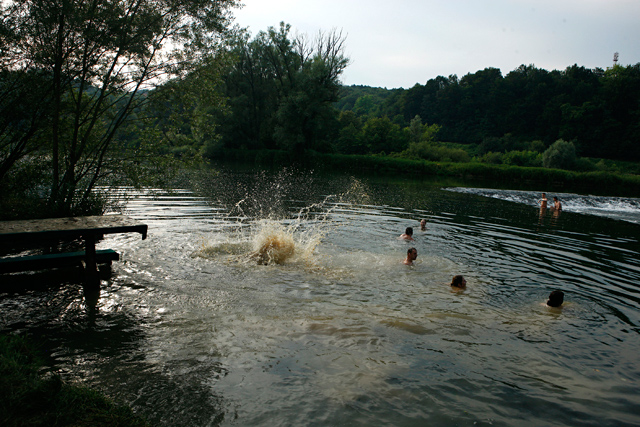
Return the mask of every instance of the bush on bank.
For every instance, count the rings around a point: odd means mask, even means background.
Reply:
[[[148,427],[148,423],[134,414],[130,408],[116,405],[104,396],[88,388],[74,386],[64,383],[58,375],[42,376],[42,364],[34,348],[26,339],[11,335],[0,335],[0,425],[7,427],[30,426],[43,426],[142,427]]]
[[[296,157],[292,153],[276,150],[225,150],[215,158],[224,161],[236,161],[266,167],[279,167],[294,163],[307,167],[323,170],[333,170],[382,174],[397,176],[420,177],[455,177],[464,179],[536,185],[557,188],[567,187],[589,191],[605,190],[609,195],[636,196],[640,193],[640,175],[634,175],[601,171],[581,172],[558,169],[472,162],[465,163],[435,162],[392,157],[381,155],[349,155],[320,153],[308,150]]]

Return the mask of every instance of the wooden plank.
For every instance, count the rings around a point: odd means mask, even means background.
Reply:
[[[85,260],[85,251],[77,251],[79,252],[58,253],[38,255],[0,258],[0,273],[6,273],[22,271],[29,271],[78,265]],[[100,264],[111,263],[111,261],[117,261],[121,258],[118,253],[112,249],[96,250],[96,262]]]
[[[106,215],[104,216],[96,216],[24,220],[8,221],[0,222],[0,242],[11,242],[29,240],[46,240],[70,238],[76,238],[80,236],[135,232],[142,234],[142,239],[146,239],[147,233],[147,225],[123,215]]]
[[[107,215],[103,216],[94,216],[11,221],[0,222],[0,244],[6,245],[10,247],[15,245],[46,246],[48,242],[83,238],[85,251],[74,255],[62,255],[57,258],[55,256],[27,257],[20,262],[17,257],[4,257],[0,266],[4,272],[11,271],[26,271],[35,269],[54,268],[65,265],[73,265],[82,261],[85,265],[85,290],[99,290],[100,284],[97,267],[99,260],[95,247],[96,240],[107,234],[136,232],[141,234],[144,240],[147,235],[147,225],[123,215]]]

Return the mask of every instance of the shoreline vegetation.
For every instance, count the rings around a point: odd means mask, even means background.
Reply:
[[[82,386],[71,385],[63,381],[59,375],[47,373],[44,362],[38,355],[38,350],[30,340],[14,335],[0,334],[0,424],[7,427],[30,426],[40,426],[149,427],[148,422],[138,416],[127,406],[117,404],[98,392]]]
[[[508,165],[498,165],[476,162],[458,163],[454,162],[419,160],[377,155],[358,155],[330,154],[307,151],[302,156],[296,157],[291,153],[283,150],[226,150],[215,156],[214,160],[225,162],[236,162],[265,167],[277,167],[295,164],[305,167],[326,171],[337,170],[359,173],[374,173],[388,176],[414,178],[420,179],[433,177],[454,178],[476,182],[516,184],[520,186],[534,188],[544,187],[551,191],[572,190],[621,197],[638,197],[640,193],[640,175],[606,171],[593,171],[585,172],[539,167],[531,167]]]

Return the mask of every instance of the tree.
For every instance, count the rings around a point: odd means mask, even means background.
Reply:
[[[363,144],[362,129],[363,124],[361,118],[357,116],[353,111],[348,110],[340,113],[338,121],[339,131],[337,140],[335,145],[337,152],[347,154],[367,154],[367,148],[365,144]]]
[[[409,126],[407,130],[410,136],[410,142],[413,143],[425,142],[429,143],[433,142],[437,134],[441,128],[439,125],[432,125],[424,124],[423,126],[420,116],[416,115],[411,121]]]
[[[399,152],[403,150],[407,147],[409,140],[408,132],[405,134],[399,125],[392,123],[387,116],[379,118],[371,118],[364,123],[363,130],[363,140],[368,144],[369,152],[375,154],[383,152],[387,153],[394,152]]]
[[[143,90],[151,88],[173,76],[185,75],[204,56],[211,53],[229,21],[229,10],[237,4],[236,0],[23,0],[3,2],[1,8],[4,19],[0,41],[1,64],[3,69],[26,73],[37,72],[46,77],[40,89],[50,102],[50,122],[46,128],[47,137],[36,141],[41,148],[48,146],[50,150],[51,168],[49,199],[53,215],[68,215],[80,213],[86,210],[94,188],[102,179],[121,170],[123,160],[113,140],[117,132],[126,122],[130,114],[146,97],[137,95]]]
[[[315,41],[310,42],[305,35],[290,36],[291,26],[281,22],[279,29],[271,27],[265,32],[261,32],[251,41],[246,33],[236,38],[232,52],[236,58],[225,80],[225,93],[229,98],[230,114],[221,125],[224,144],[229,147],[248,148],[277,148],[299,153],[305,149],[329,151],[332,133],[337,127],[337,111],[333,105],[338,99],[340,84],[339,78],[350,61],[344,55],[344,36],[339,32],[319,33]]]
[[[559,139],[552,144],[542,155],[542,163],[545,168],[570,169],[573,167],[577,159],[575,147],[573,143]]]
[[[0,183],[15,165],[27,156],[33,153],[38,147],[33,142],[46,126],[48,118],[47,112],[50,107],[48,102],[50,98],[41,88],[46,81],[42,74],[36,71],[24,72],[18,72],[4,69],[0,71]]]
[[[156,142],[160,151],[180,158],[199,159],[206,151],[210,153],[219,149],[220,137],[218,130],[218,124],[228,111],[226,101],[219,88],[223,71],[228,65],[228,57],[224,54],[217,54],[216,56],[207,58],[194,70],[184,77],[175,78],[149,93],[149,103],[140,114],[142,119],[136,131],[143,133],[143,127],[151,127],[157,131]]]
[[[354,108],[354,112],[360,116],[365,116],[370,115],[373,111],[375,107],[374,100],[372,96],[367,94],[360,97],[356,100]]]
[[[640,160],[640,110],[640,63],[624,67],[618,65],[606,70],[602,78],[602,97],[607,109],[606,126],[607,147],[611,157],[626,160]]]
[[[423,136],[423,127],[421,119],[419,115],[416,115],[411,121],[409,126],[410,142],[417,143],[421,141]]]

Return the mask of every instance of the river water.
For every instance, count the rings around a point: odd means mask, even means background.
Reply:
[[[540,191],[514,191],[450,186],[445,183],[353,177],[284,170],[275,172],[222,170],[195,175],[175,191],[111,189],[113,197],[127,195],[123,212],[149,224],[148,240],[132,235],[107,236],[98,247],[116,249],[122,256],[104,280],[96,314],[87,309],[78,282],[0,294],[1,330],[31,334],[46,350],[50,367],[68,380],[86,384],[128,404],[158,426],[438,425],[557,426],[640,426],[640,200],[546,192],[561,199],[564,209],[561,213],[537,208]],[[546,298],[554,288],[565,291],[565,303],[561,309],[546,307]],[[455,292],[448,284],[456,273],[466,276],[467,289]],[[401,264],[411,245],[419,252],[414,267]],[[414,227],[414,243],[397,239],[407,226]],[[268,244],[272,257],[253,256]],[[427,231],[420,231],[419,220],[427,219]]]

